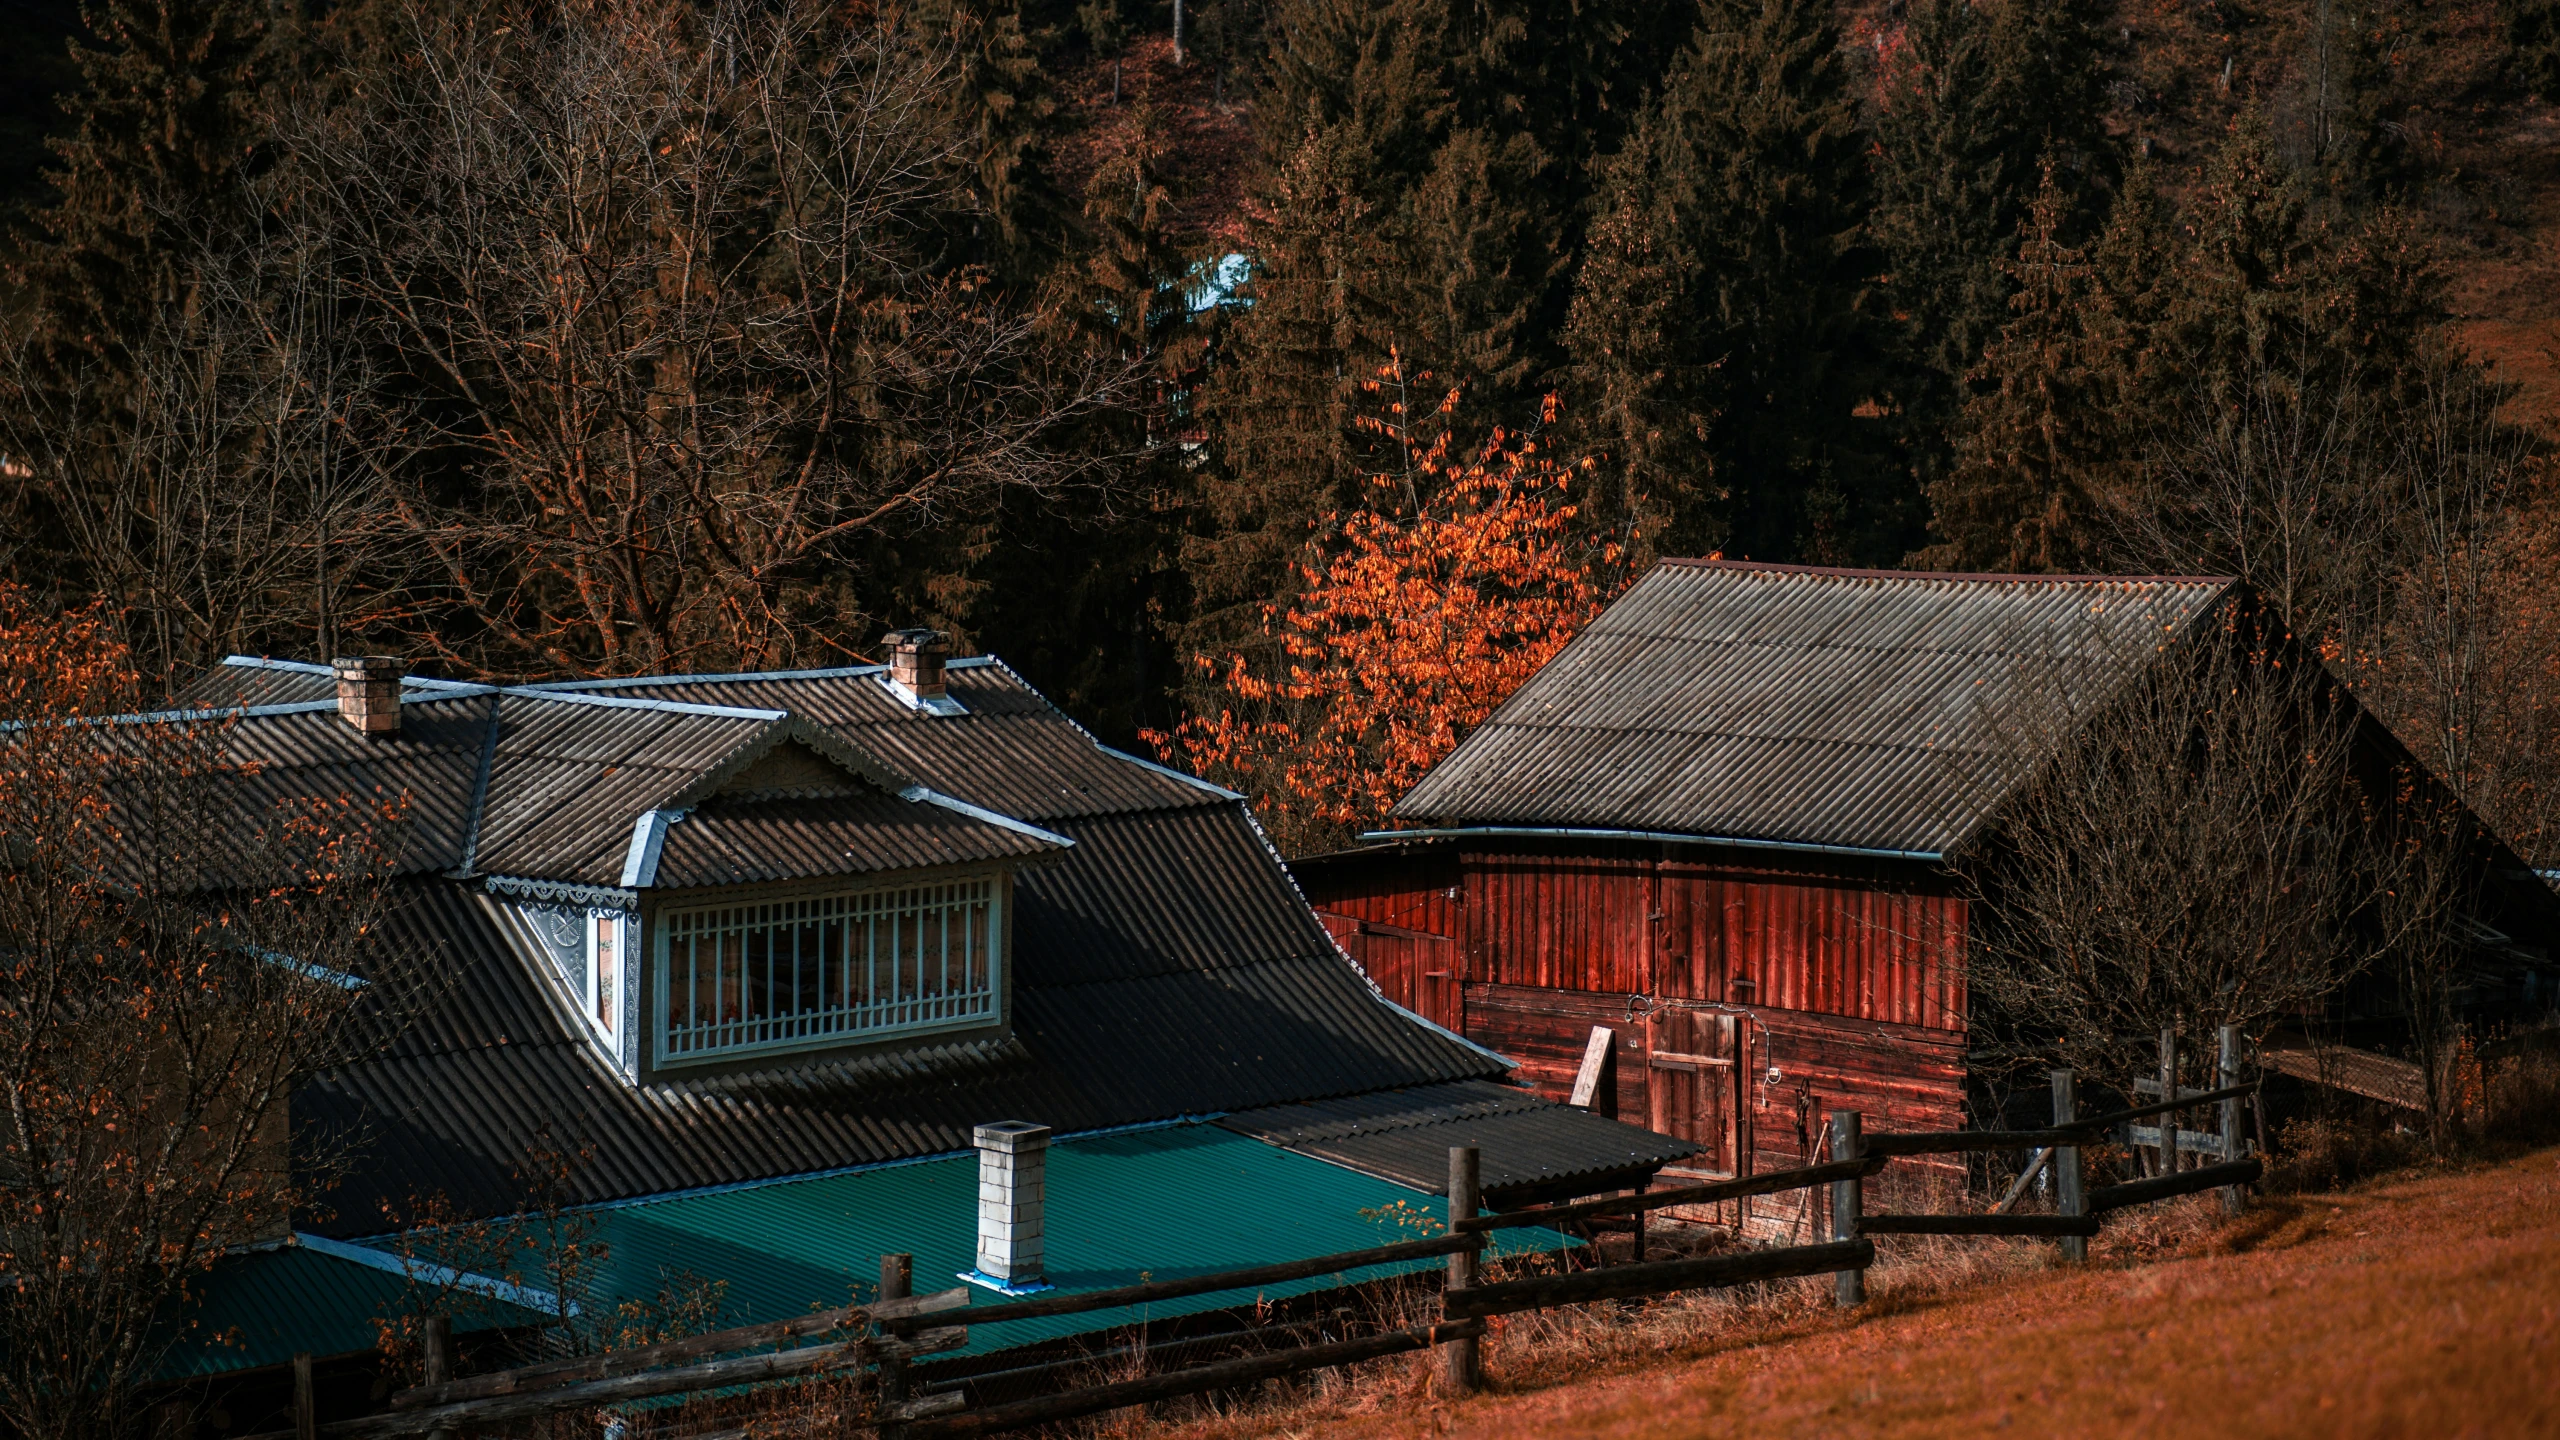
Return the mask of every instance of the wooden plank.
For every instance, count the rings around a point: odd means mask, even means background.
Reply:
[[[2025,1167],[1994,1208],[1993,1214],[2005,1214],[2022,1198],[2029,1186],[2055,1154],[2055,1148],[2048,1146],[2036,1150]]]
[[[845,1307],[649,1345],[527,1366],[435,1385],[423,1385],[395,1392],[388,1400],[394,1410],[450,1404],[481,1397],[519,1393],[632,1373],[682,1360],[760,1348],[870,1322],[920,1316],[965,1306],[969,1297],[965,1288],[954,1288],[931,1295],[867,1307]]]
[[[2223,1157],[2221,1137],[2215,1134],[2173,1128],[2171,1132],[2180,1151],[2186,1153],[2200,1153]],[[2132,1146],[2156,1149],[2161,1143],[2161,1128],[2128,1124],[2125,1128],[2127,1142]]]
[[[1886,1156],[1866,1156],[1854,1160],[1829,1162],[1816,1166],[1772,1172],[1727,1181],[1582,1201],[1570,1204],[1507,1212],[1461,1221],[1456,1228],[1465,1235],[1502,1229],[1549,1225],[1603,1215],[1623,1214],[1777,1193],[1876,1174],[1886,1164]]]
[[[1461,1251],[1474,1252],[1486,1242],[1470,1228],[1469,1232],[1387,1245],[1370,1249],[1165,1281],[1156,1281],[1092,1292],[1049,1294],[968,1308],[965,1319],[973,1326],[1056,1315],[1073,1314],[1229,1290],[1244,1289],[1410,1260],[1438,1258]]]
[[[2088,1196],[2088,1210],[2091,1215],[2220,1187],[2256,1183],[2263,1176],[2263,1163],[2254,1157],[2097,1189]]]
[[[594,1382],[405,1411],[393,1411],[321,1426],[320,1434],[346,1440],[364,1440],[425,1434],[433,1430],[492,1426],[546,1414],[605,1406],[673,1394],[798,1377],[863,1361],[870,1342],[859,1338],[848,1341],[653,1370]],[[283,1440],[283,1432],[255,1440]]]
[[[1590,1109],[1603,1077],[1615,1035],[1610,1027],[1592,1026],[1568,1104],[1579,1108]]]
[[[1709,1071],[1730,1069],[1735,1063],[1729,1058],[1671,1051],[1655,1051],[1648,1056],[1648,1063],[1652,1068],[1697,1073]]]
[[[1206,1391],[1250,1384],[1288,1374],[1347,1364],[1420,1349],[1458,1339],[1481,1337],[1486,1327],[1482,1320],[1468,1320],[1417,1327],[1349,1340],[1300,1347],[993,1406],[940,1417],[919,1419],[908,1428],[917,1437],[975,1435],[1074,1418]]]
[[[1870,1154],[1917,1155],[2029,1148],[2046,1145],[2086,1143],[2089,1137],[2119,1124],[2195,1104],[2253,1092],[2258,1087],[2253,1083],[2205,1093],[2201,1096],[2111,1112],[2073,1123],[2069,1128],[2017,1131],[1959,1131],[1868,1134],[1866,1140]]]
[[[1949,1215],[1905,1214],[1863,1216],[1858,1228],[1861,1235],[2020,1236],[2054,1238],[2070,1236],[2089,1237],[2099,1233],[2099,1220],[2094,1216],[2036,1215]]]
[[[1478,1286],[1443,1297],[1450,1310],[1481,1317],[1568,1304],[1673,1293],[1854,1269],[1873,1264],[1873,1244],[1861,1239],[1698,1259],[1634,1264]]]

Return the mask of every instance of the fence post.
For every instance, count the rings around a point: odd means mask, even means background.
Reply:
[[[886,1411],[908,1399],[908,1361],[884,1356],[877,1363],[876,1409],[885,1417]],[[912,1294],[913,1256],[906,1253],[882,1254],[879,1266],[879,1299],[884,1300],[907,1298]],[[885,1420],[878,1428],[882,1440],[894,1440],[905,1432],[905,1427]]]
[[[2174,1104],[2179,1098],[2177,1079],[2178,1056],[2176,1028],[2173,1024],[2161,1028],[2159,1042],[2159,1068],[2163,1103]],[[2164,1177],[2177,1173],[2178,1133],[2177,1110],[2163,1111],[2159,1118],[2158,1173]]]
[[[2225,1163],[2242,1159],[2244,1147],[2241,1117],[2241,1098],[2234,1096],[2222,1100],[2220,1107],[2221,1158]],[[2219,1029],[2216,1089],[2228,1089],[2237,1086],[2240,1066],[2240,1037],[2238,1026],[2224,1025]],[[2237,1216],[2245,1209],[2245,1197],[2241,1187],[2235,1185],[2222,1189],[2223,1207],[2226,1215]]]
[[[1476,1147],[1454,1146],[1449,1149],[1448,1214],[1452,1235],[1459,1220],[1475,1218],[1480,1206],[1480,1154]],[[1480,1358],[1477,1338],[1470,1337],[1440,1342],[1440,1368],[1444,1393],[1452,1395],[1470,1394],[1480,1384]],[[1451,1292],[1472,1286],[1477,1280],[1477,1254],[1469,1250],[1449,1254],[1446,1287]],[[1447,1299],[1444,1291],[1443,1319],[1448,1319]]]
[[[317,1425],[311,1354],[297,1353],[292,1360],[294,1425],[297,1440],[317,1440]]]
[[[1839,1241],[1859,1238],[1862,1179],[1854,1177],[1832,1183],[1832,1240]],[[1831,1117],[1832,1158],[1836,1161],[1855,1160],[1862,1155],[1862,1125],[1859,1111],[1835,1111]],[[1835,1302],[1840,1308],[1859,1306],[1865,1298],[1863,1269],[1835,1271]]]
[[[454,1379],[453,1348],[451,1318],[448,1314],[438,1313],[427,1317],[424,1330],[424,1358],[422,1383],[429,1386],[441,1385]],[[453,1440],[453,1432],[445,1428],[429,1432],[428,1440]]]
[[[2052,1160],[2058,1214],[2077,1217],[2086,1213],[2082,1148],[2075,1143],[2056,1146]],[[2073,1070],[2059,1069],[2050,1072],[2055,1126],[2066,1126],[2076,1120],[2076,1083]],[[2060,1240],[2062,1256],[2068,1262],[2086,1262],[2087,1238],[2071,1235]]]

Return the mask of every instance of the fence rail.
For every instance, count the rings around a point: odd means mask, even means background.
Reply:
[[[1864,1134],[1854,1111],[1832,1114],[1833,1161],[1767,1174],[1492,1214],[1476,1214],[1477,1152],[1453,1148],[1448,1234],[1332,1255],[1072,1294],[1050,1294],[974,1306],[966,1289],[908,1295],[909,1257],[884,1256],[880,1301],[631,1349],[411,1388],[391,1395],[386,1413],[314,1427],[304,1390],[297,1429],[253,1440],[400,1437],[500,1424],[562,1412],[873,1367],[873,1425],[889,1440],[992,1433],[1406,1352],[1438,1348],[1444,1386],[1463,1391],[1477,1383],[1475,1350],[1489,1316],[1835,1273],[1840,1304],[1860,1304],[1876,1236],[2030,1237],[2059,1240],[2067,1258],[2081,1258],[2105,1215],[2139,1204],[2258,1182],[2262,1163],[2250,1157],[2083,1191],[2081,1147],[2134,1120],[2220,1103],[2219,1154],[2243,1154],[2236,1102],[2257,1087],[2239,1084],[2079,1120],[2070,1072],[2054,1072],[2056,1124],[2045,1129]],[[915,1360],[960,1349],[983,1326],[1114,1309],[1440,1258],[1450,1264],[1438,1323],[1313,1343],[1030,1399],[971,1406],[961,1392],[910,1397],[907,1368]],[[1642,1261],[1480,1284],[1474,1266],[1494,1231],[1545,1226],[1831,1186],[1830,1240],[1686,1260]],[[1898,1157],[2017,1149],[2037,1152],[2020,1181],[1990,1214],[1863,1214],[1863,1184]],[[2032,1175],[2049,1166],[2060,1214],[2006,1214]],[[450,1353],[430,1356],[430,1376],[450,1374]],[[2174,1119],[2156,1128],[2177,1143]],[[450,1339],[431,1326],[430,1349]],[[792,1341],[851,1335],[782,1349]],[[2232,1074],[2228,1033],[2222,1074]]]

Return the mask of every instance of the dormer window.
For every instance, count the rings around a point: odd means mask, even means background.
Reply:
[[[657,1064],[678,1065],[832,1047],[994,1025],[1002,1021],[1004,876],[989,872],[923,882],[671,907],[656,915]]]

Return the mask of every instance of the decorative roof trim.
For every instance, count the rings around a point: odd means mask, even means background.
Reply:
[[[656,809],[641,813],[635,820],[621,880],[623,888],[637,890],[653,886],[668,828],[683,819],[687,812],[680,809]]]
[[[549,1316],[575,1316],[581,1313],[575,1302],[564,1303],[557,1294],[439,1265],[412,1261],[363,1246],[295,1230],[292,1241],[300,1248],[430,1285],[470,1291]]]
[[[1377,841],[1484,837],[1559,838],[1594,840],[1623,840],[1719,846],[1752,849],[1940,863],[1946,858],[1942,852],[1911,851],[1738,837],[1611,829],[1490,825],[1362,832],[1361,840]]]
[[[1061,848],[1072,848],[1076,843],[1072,838],[1049,831],[1012,817],[977,806],[919,785],[912,785],[898,792],[901,798],[910,802],[932,804]]]
[[[1159,763],[1101,744],[1097,740],[1096,748],[1108,755],[1205,792],[1225,801],[1242,801],[1247,797],[1201,778]]]
[[[483,877],[483,889],[490,894],[547,904],[565,905],[591,909],[600,908],[636,909],[640,897],[632,890],[534,878],[492,875]]]
[[[782,722],[749,736],[664,803],[661,809],[686,810],[713,797],[733,778],[786,742],[800,742],[860,781],[871,784],[884,792],[896,793],[913,784],[912,778],[899,773],[870,754],[852,745],[835,732],[795,715],[778,712]]]

